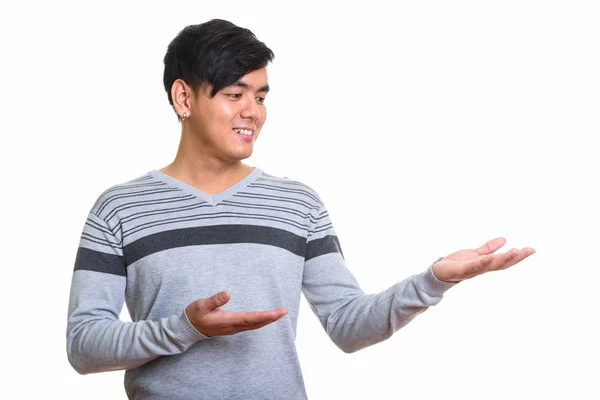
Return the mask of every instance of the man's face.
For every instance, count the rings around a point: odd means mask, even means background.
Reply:
[[[232,85],[221,89],[214,97],[210,97],[211,86],[200,88],[197,96],[193,96],[190,122],[192,131],[199,138],[202,147],[201,151],[224,162],[234,162],[250,157],[253,151],[254,144],[267,117],[266,108],[264,102],[269,89],[266,68],[251,71]]]

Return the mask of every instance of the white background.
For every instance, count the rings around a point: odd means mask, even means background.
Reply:
[[[598,285],[599,201],[598,189],[600,116],[600,12],[596,1],[484,1],[362,2],[170,2],[160,6],[142,2],[37,2],[3,3],[0,10],[1,63],[2,271],[2,365],[9,370],[0,388],[1,398],[125,399],[121,372],[80,376],[67,364],[65,334],[70,280],[81,228],[95,199],[106,188],[168,164],[175,155],[180,129],[162,86],[163,58],[168,44],[184,26],[220,17],[250,29],[276,53],[268,72],[272,91],[267,98],[269,117],[249,164],[309,184],[323,197],[336,226],[348,264],[367,293],[379,291],[425,268],[437,257],[504,235],[507,248],[533,246],[537,253],[513,269],[481,276],[449,290],[441,304],[427,311],[387,341],[354,354],[344,354],[333,345],[303,300],[296,342],[310,399],[544,399],[599,399],[600,389],[593,382],[599,373]]]

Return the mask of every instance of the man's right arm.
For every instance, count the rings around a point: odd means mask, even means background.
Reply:
[[[67,333],[67,352],[70,363],[80,374],[135,368],[160,356],[180,354],[197,342],[214,336],[229,335],[248,330],[258,329],[287,315],[287,311],[283,306],[273,310],[246,312],[232,312],[221,309],[232,297],[227,291],[217,293],[211,297],[199,299],[189,304],[180,314],[154,321],[147,320],[126,323],[118,319],[124,303],[126,285],[126,267],[123,256],[121,241],[115,233],[118,229],[112,228],[102,219],[91,213],[85,225],[76,259],[72,282],[69,306]]]
[[[154,321],[147,320],[127,323],[118,319],[123,306],[126,284],[126,270],[119,238],[115,234],[115,229],[110,227],[104,220],[91,213],[86,221],[76,259],[72,282],[69,305],[67,329],[67,352],[69,361],[76,371],[82,374],[134,368],[163,355],[169,355],[182,353],[199,340],[208,338],[191,324],[184,310],[180,314]]]

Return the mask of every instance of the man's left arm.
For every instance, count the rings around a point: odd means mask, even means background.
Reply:
[[[496,255],[492,254],[505,243],[503,238],[494,239],[478,249],[460,251],[438,259],[422,272],[406,279],[377,294],[365,294],[346,265],[336,233],[324,205],[315,217],[309,229],[303,276],[303,292],[313,310],[333,342],[345,352],[353,352],[385,340],[431,306],[438,304],[446,291],[460,281],[494,269],[504,269],[515,264],[535,251],[527,248],[520,251],[513,249],[506,253]]]

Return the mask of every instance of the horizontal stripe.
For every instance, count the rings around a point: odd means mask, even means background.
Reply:
[[[136,197],[142,197],[164,193],[173,192],[177,192],[181,189],[170,189],[166,188],[164,189],[153,189],[115,195],[113,195],[105,199],[103,203],[99,208],[97,212],[100,215],[107,206],[114,201],[125,198]]]
[[[329,216],[328,212],[326,210],[325,212],[321,214],[315,219],[315,223]]]
[[[110,188],[101,194],[98,198],[92,209],[96,209],[98,205],[103,199],[107,194],[115,190],[117,190],[131,186],[133,186],[134,183],[154,178],[148,174],[145,175],[141,177],[122,184],[116,185]]]
[[[267,176],[268,178],[259,177],[256,182],[270,182],[276,184],[281,184],[293,186],[299,186],[311,191],[312,191],[312,189],[306,185],[300,182],[287,179],[288,178],[280,178],[267,174],[263,172],[263,176]]]
[[[340,253],[343,259],[343,255],[339,241],[337,236],[329,235],[322,238],[313,240],[308,242],[306,251],[305,262],[311,259],[325,254],[334,253]]]
[[[126,269],[123,257],[96,251],[83,247],[79,247],[76,258],[74,269],[76,271],[81,270],[85,270],[98,272],[121,276],[126,276]]]
[[[98,237],[86,232],[82,232],[82,237],[86,239],[90,238],[99,241],[96,243],[100,243],[108,245],[112,247],[120,247],[120,243],[116,242],[113,242],[109,240],[105,237]]]
[[[122,185],[116,186],[110,189],[109,189],[102,194],[102,196],[105,196],[110,193],[121,190],[124,191],[141,187],[148,188],[146,187],[166,186],[167,184],[163,182],[157,181],[159,182],[144,182],[135,184],[127,185]]]
[[[301,230],[306,230],[309,226],[285,218],[267,215],[227,212],[219,212],[221,213],[191,215],[147,222],[143,224],[124,230],[123,235],[124,239],[134,234],[157,226],[177,224],[185,222],[220,219],[240,219],[255,220],[272,221],[291,226]]]
[[[146,236],[127,245],[123,248],[123,252],[126,264],[128,266],[145,257],[157,252],[174,248],[189,246],[219,244],[236,244],[247,243],[269,245],[289,251],[304,258],[306,249],[306,238],[292,233],[286,230],[264,226],[248,225],[217,225],[203,227],[185,228],[161,232]]]
[[[246,192],[239,192],[233,196],[241,195],[255,196],[259,196],[256,198],[260,198],[272,200],[279,200],[285,202],[283,203],[292,201],[298,204],[302,204],[310,208],[313,204],[297,198],[289,197],[277,196],[273,194],[268,194],[257,192],[258,193]],[[241,196],[239,197],[245,197]]]
[[[330,222],[329,224],[316,228],[313,231],[309,232],[310,235],[328,230],[332,228],[333,226]]]
[[[84,236],[85,234],[82,235],[82,240],[85,240],[90,242],[93,243],[99,244],[103,246],[106,246],[117,249],[119,249],[122,247],[119,245],[113,245],[109,244],[104,241],[99,241],[92,239],[88,238]]]
[[[288,193],[293,193],[303,195],[317,202],[320,200],[306,190],[297,189],[283,188],[271,185],[262,184],[258,183],[248,185],[249,188],[255,188],[264,189]]]
[[[273,205],[268,205],[253,203],[242,203],[225,200],[218,205],[220,206],[227,206],[248,209],[248,208],[264,210],[276,211],[284,213],[291,214],[304,218],[310,218],[310,214],[301,212],[295,209]]]
[[[274,201],[276,201],[284,204],[291,203],[302,205],[309,209],[318,209],[318,206],[314,206],[304,201],[296,199],[275,196],[259,195],[251,195],[251,193],[243,192],[238,193],[240,194],[235,194],[232,196],[237,197],[245,198],[260,199]]]
[[[109,221],[117,214],[123,211],[131,208],[152,206],[160,204],[166,204],[170,203],[186,201],[190,200],[190,201],[194,200],[194,196],[190,195],[186,195],[182,197],[181,196],[175,197],[163,198],[147,200],[138,201],[129,203],[124,203],[116,207],[106,216],[106,220]]]
[[[153,210],[143,211],[133,214],[128,215],[128,216],[121,219],[121,224],[129,223],[138,219],[143,218],[150,216],[165,214],[181,214],[185,215],[185,212],[201,208],[212,208],[214,207],[206,203],[196,203],[188,205],[179,207],[165,208],[164,209],[158,208]]]
[[[89,218],[88,218],[85,224],[87,226],[91,228],[89,229],[94,229],[98,231],[112,235],[113,235],[113,233],[110,229],[99,224],[93,220]]]
[[[144,181],[149,180],[154,178],[148,173],[138,178],[132,180],[127,183],[136,182]]]
[[[310,218],[311,224],[318,225],[319,221],[320,223],[322,219],[329,217],[329,215],[327,214],[325,215],[323,215],[317,218],[316,219],[311,216]]]

